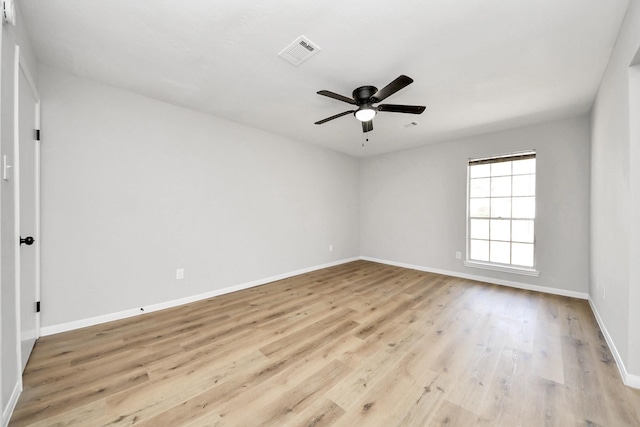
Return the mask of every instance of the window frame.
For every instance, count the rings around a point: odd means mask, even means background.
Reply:
[[[538,276],[539,272],[537,268],[537,241],[536,237],[537,233],[537,210],[538,188],[537,184],[538,178],[538,169],[537,154],[535,149],[527,150],[485,157],[471,158],[467,159],[467,182],[466,205],[466,254],[464,264],[467,267],[478,268],[497,271],[513,273],[530,276]],[[471,252],[471,220],[476,218],[472,218],[470,209],[471,199],[471,166],[473,162],[485,161],[490,164],[495,160],[508,158],[513,159],[532,155],[536,159],[535,172],[535,188],[534,199],[536,203],[536,212],[533,219],[533,266],[531,267],[487,261],[473,260],[470,258]],[[511,234],[509,240],[510,246],[513,242]],[[509,176],[513,179],[513,169]],[[513,216],[509,216],[510,221],[514,220]],[[511,197],[513,197],[513,190],[511,190]],[[492,240],[488,239],[489,245]],[[494,219],[489,216],[489,220]]]

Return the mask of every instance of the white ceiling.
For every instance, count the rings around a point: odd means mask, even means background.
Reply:
[[[589,111],[630,0],[415,0],[393,1],[180,0],[22,0],[21,4],[35,53],[41,63],[171,103],[356,156],[364,156],[585,113]],[[352,108],[345,103],[315,94],[322,88],[348,96],[357,86],[372,85],[381,88],[403,73],[416,81],[383,102],[387,103],[427,105],[427,110],[421,115],[378,113],[366,147],[360,123],[350,114],[320,126],[313,122]],[[277,56],[279,52],[303,34],[323,49],[297,68]],[[404,128],[410,121],[417,121],[419,126]]]

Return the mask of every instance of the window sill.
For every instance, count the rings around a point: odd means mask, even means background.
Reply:
[[[477,268],[496,271],[503,272],[511,273],[529,276],[538,277],[540,272],[532,268],[518,267],[505,266],[488,263],[479,262],[475,261],[465,261],[464,264],[467,267]]]

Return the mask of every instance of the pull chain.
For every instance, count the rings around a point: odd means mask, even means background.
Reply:
[[[370,142],[369,141],[369,138],[365,136],[364,139],[364,141],[362,143],[362,147],[364,148],[366,143]]]

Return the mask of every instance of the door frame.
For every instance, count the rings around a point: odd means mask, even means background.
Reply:
[[[13,173],[14,185],[14,221],[15,267],[16,317],[16,324],[17,344],[16,348],[20,387],[22,391],[22,352],[21,345],[22,341],[21,332],[21,278],[20,229],[21,225],[20,212],[20,136],[19,128],[20,118],[19,110],[20,106],[19,98],[20,92],[20,73],[24,74],[35,100],[35,128],[40,130],[40,114],[41,100],[32,76],[20,55],[20,48],[17,44],[15,48],[14,81],[14,167]],[[36,224],[34,232],[36,269],[35,274],[35,288],[36,301],[40,301],[40,141],[35,141],[35,171],[36,175],[35,190],[35,211]],[[36,339],[40,337],[40,313],[36,313]]]

